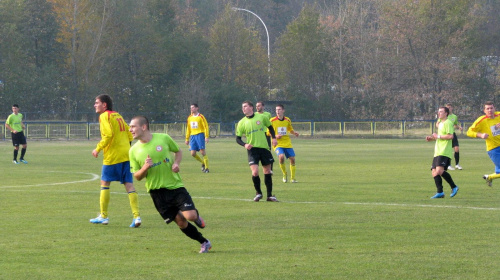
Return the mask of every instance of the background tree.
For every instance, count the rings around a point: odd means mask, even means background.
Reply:
[[[280,98],[296,102],[302,105],[291,110],[308,118],[323,118],[325,111],[332,105],[331,84],[329,83],[332,79],[324,60],[327,55],[322,43],[325,35],[324,30],[320,24],[319,19],[319,14],[314,7],[306,5],[301,12],[296,20],[295,20],[287,26],[287,30],[278,40],[278,44],[276,53],[275,66],[276,71],[275,78],[279,86],[283,91],[276,99]]]
[[[186,118],[189,103],[197,102],[212,121],[235,121],[241,117],[240,104],[244,99],[285,102],[294,119],[433,119],[436,108],[446,102],[453,102],[459,117],[472,119],[479,113],[477,105],[487,100],[498,101],[497,96],[500,92],[499,72],[500,2],[488,0],[321,0],[216,0],[212,1],[172,0],[1,0],[0,5],[0,99],[3,105],[23,101],[22,107],[28,118],[43,119],[97,120],[92,105],[94,97],[101,93],[110,94],[116,101],[116,109],[127,117],[140,113],[159,121],[178,121]],[[271,46],[271,90],[268,85],[267,56],[267,38],[264,28],[257,18],[249,13],[233,11],[231,7],[248,9],[259,15],[268,27]],[[2,116],[10,112],[10,106],[0,108]]]
[[[219,17],[210,31],[210,46],[208,57],[211,99],[213,103],[213,107],[221,113],[220,118],[227,114],[231,118],[238,118],[241,114],[241,102],[247,99],[252,100],[262,99],[266,96],[267,90],[267,58],[266,51],[261,45],[256,31],[245,28],[241,13],[231,10],[231,6],[227,5],[225,10]]]

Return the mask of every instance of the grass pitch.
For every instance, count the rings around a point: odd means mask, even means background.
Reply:
[[[154,208],[142,182],[136,182],[143,224],[137,229],[128,228],[132,218],[125,189],[115,181],[111,186],[110,222],[108,226],[90,224],[88,220],[96,216],[99,208],[99,183],[102,155],[97,160],[90,155],[96,141],[74,142],[28,142],[27,165],[11,163],[12,147],[9,141],[0,142],[1,157],[0,208],[2,215],[0,247],[0,279],[321,279],[496,279],[500,273],[499,233],[500,223],[500,182],[495,182],[490,189],[481,178],[483,174],[493,172],[493,165],[486,154],[484,141],[460,138],[462,171],[449,171],[461,190],[455,198],[449,199],[450,190],[445,182],[446,199],[429,200],[436,190],[430,172],[434,144],[419,140],[393,139],[293,139],[297,162],[297,184],[282,183],[278,164],[274,168],[274,190],[281,203],[253,202],[254,191],[244,149],[232,139],[215,138],[206,146],[210,162],[210,174],[201,173],[200,164],[190,157],[187,147],[178,139],[183,152],[181,173],[186,185],[208,226],[202,232],[214,245],[209,254],[198,254],[199,244],[183,235],[176,225],[166,225]]]

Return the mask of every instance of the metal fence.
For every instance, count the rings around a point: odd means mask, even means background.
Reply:
[[[436,131],[435,124],[435,120],[421,121],[358,121],[301,121],[293,122],[294,130],[304,136],[319,137],[354,137],[358,136],[367,137],[388,137],[411,138],[421,137],[432,133]],[[54,122],[25,122],[26,127],[25,134],[28,139],[65,140],[86,140],[100,138],[99,123],[91,122]],[[186,124],[181,122],[176,122],[172,123],[151,123],[150,128],[151,132],[167,133],[173,137],[184,137],[186,132]],[[209,123],[210,129],[210,137],[227,136],[235,136],[236,122],[228,123]],[[10,133],[3,124],[0,129],[0,140],[10,139]],[[465,134],[472,122],[469,121],[459,122],[463,129],[462,131],[457,131],[457,134]],[[0,123],[4,124],[5,120]]]

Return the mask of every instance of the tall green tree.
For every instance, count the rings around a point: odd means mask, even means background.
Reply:
[[[325,32],[319,21],[320,15],[313,6],[305,6],[298,17],[287,26],[287,30],[278,40],[275,63],[275,79],[283,93],[275,98],[284,98],[295,102],[302,105],[293,110],[309,118],[321,118],[324,113],[324,107],[318,102],[327,100],[331,90],[331,77],[324,60],[327,57],[323,43]]]
[[[260,44],[257,32],[253,29],[247,29],[240,12],[233,11],[229,4],[224,11],[218,18],[210,30],[210,46],[208,56],[209,67],[210,90],[213,106],[224,112],[228,112],[232,116],[236,116],[240,115],[239,107],[244,99],[256,100],[265,98],[267,94],[267,78],[268,78],[266,49]]]

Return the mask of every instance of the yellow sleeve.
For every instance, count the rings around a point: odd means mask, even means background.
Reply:
[[[480,129],[481,129],[481,125],[480,122],[486,117],[484,116],[477,118],[476,120],[469,128],[467,131],[467,136],[473,138],[477,138],[477,135]]]
[[[186,132],[185,141],[189,141],[189,138],[191,134],[190,117],[192,116],[188,116],[186,124]]]
[[[205,138],[209,138],[209,128],[208,123],[205,117],[202,115],[203,122],[204,128],[204,130]]]
[[[97,144],[96,149],[97,152],[99,152],[109,145],[113,137],[113,132],[110,123],[109,115],[107,111],[103,113],[102,113],[99,118],[100,125],[101,141]]]
[[[288,131],[290,131],[290,134],[294,134],[295,133],[293,127],[292,128],[292,123],[290,119],[288,121]]]

